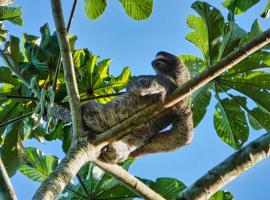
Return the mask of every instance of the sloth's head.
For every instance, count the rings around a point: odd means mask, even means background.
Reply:
[[[185,82],[188,78],[189,80],[189,74],[187,68],[181,61],[178,57],[172,54],[168,53],[164,51],[160,51],[156,56],[154,60],[152,61],[152,65],[154,69],[158,75],[164,76],[175,81],[180,82]]]

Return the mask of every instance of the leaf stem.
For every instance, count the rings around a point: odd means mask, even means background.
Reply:
[[[1,128],[10,124],[21,120],[31,115],[33,113],[31,112],[30,112],[26,114],[12,119],[8,121],[1,124],[0,123],[0,128]]]

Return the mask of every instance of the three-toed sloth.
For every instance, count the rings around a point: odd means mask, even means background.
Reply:
[[[96,133],[100,133],[119,123],[125,119],[133,115],[145,107],[159,101],[163,101],[168,95],[172,93],[174,89],[187,81],[190,76],[187,68],[178,57],[166,52],[159,52],[151,63],[157,75],[144,75],[138,76],[129,81],[126,93],[119,96],[107,104],[103,104],[93,101],[89,101],[82,106],[82,113],[84,122],[86,129]],[[193,127],[192,112],[189,98],[185,98],[158,116],[143,124],[138,126],[125,136],[116,141],[109,144],[102,149],[100,158],[109,163],[117,163],[125,160],[128,156],[137,157],[150,153],[165,152],[171,151],[186,145],[191,142]],[[170,129],[164,129],[168,127]]]

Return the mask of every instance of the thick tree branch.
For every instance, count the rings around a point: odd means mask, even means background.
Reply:
[[[193,184],[181,193],[177,200],[203,200],[207,199],[225,185],[230,182],[241,174],[246,171],[257,163],[261,161],[270,155],[270,134],[267,133],[257,139],[238,151],[233,154],[222,162],[212,169],[206,174],[199,179]]]
[[[0,157],[0,159],[0,191],[0,199],[3,200],[17,200],[16,194],[13,188],[8,175],[1,159]]]
[[[78,136],[83,134],[83,130],[81,110],[79,94],[75,75],[73,60],[69,42],[66,28],[62,11],[61,1],[59,0],[51,0],[52,12],[54,20],[61,54],[63,62],[64,74],[69,101],[70,109],[72,118],[72,122],[74,138],[78,139],[77,138]]]
[[[117,178],[139,195],[145,199],[154,200],[166,200],[160,196],[160,195],[153,191],[136,178],[134,177],[124,169],[117,165],[111,165],[95,159],[99,156],[100,149],[96,148],[87,141],[81,141],[77,140],[71,148],[64,158],[60,163],[55,171],[50,174],[49,176],[42,184],[36,192],[33,198],[35,200],[51,200],[55,198],[65,187],[78,172],[80,169],[86,162],[91,161],[93,162],[113,176]]]

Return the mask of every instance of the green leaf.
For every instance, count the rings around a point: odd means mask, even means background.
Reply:
[[[151,15],[153,6],[153,0],[119,0],[125,10],[126,14],[135,20],[143,20],[147,18]]]
[[[246,31],[240,27],[233,21],[230,21],[225,24],[223,32],[223,39],[220,45],[219,49],[219,53],[218,60],[219,60],[233,51],[238,48],[242,38],[246,36]]]
[[[196,56],[190,55],[180,55],[179,57],[182,62],[187,66],[192,78],[196,76],[205,70],[206,66],[205,61],[200,58]]]
[[[19,171],[26,176],[32,180],[40,183],[44,181],[48,176],[49,174],[55,170],[58,164],[58,159],[57,157],[52,155],[48,156],[46,156],[39,150],[38,149],[29,147],[30,148],[26,148],[26,152],[30,159],[32,159],[34,163],[34,165],[24,165],[20,166]]]
[[[250,111],[248,115],[249,121],[252,127],[257,130],[263,129],[263,128],[267,130],[268,132],[270,129],[270,114],[259,107],[256,107]]]
[[[214,195],[213,194],[209,200],[234,200],[234,198],[232,194],[232,193],[225,191],[219,190],[221,191],[216,192]]]
[[[180,192],[184,190],[186,187],[183,183],[178,180],[174,178],[158,178],[156,181],[156,182],[150,184],[151,189],[152,189],[158,193],[167,200],[174,200]]]
[[[251,29],[249,33],[244,36],[241,40],[240,45],[242,45],[242,46],[251,41],[263,32],[263,31],[260,24],[259,23],[257,19],[253,22],[253,23],[251,27]]]
[[[84,10],[87,17],[91,20],[93,20],[99,18],[103,13],[104,12],[107,5],[107,1],[105,0],[83,0],[85,1],[85,5]]]
[[[24,57],[20,50],[20,42],[19,38],[18,38],[14,36],[10,35],[10,41],[9,41],[5,43],[5,47],[12,57],[16,62],[17,65],[18,63],[23,61],[24,59]]]
[[[8,33],[8,31],[4,29],[4,26],[2,22],[0,22],[0,42],[2,42],[6,41],[7,31]]]
[[[82,66],[85,62],[85,53],[84,49],[80,49],[73,52],[73,59],[76,67],[78,68],[82,67]]]
[[[46,23],[40,28],[40,32],[42,36],[41,37],[40,47],[42,48],[46,48],[49,43],[51,39],[51,36],[48,23]]]
[[[225,76],[220,78],[219,80],[227,81],[229,82],[233,82],[236,84],[238,83],[245,84],[258,87],[258,88],[263,89],[270,89],[270,73],[261,71],[247,71],[249,72],[245,72],[233,75],[234,76]]]
[[[256,4],[261,0],[243,0],[245,1],[241,0],[223,0],[225,1],[221,4],[233,13],[237,15],[238,15],[243,13]]]
[[[270,93],[266,90],[259,86],[254,85],[247,82],[249,81],[245,82],[245,79],[243,79],[243,82],[226,81],[222,80],[222,84],[235,90],[247,96],[253,100],[256,104],[260,106],[265,110],[269,112],[270,112]],[[268,84],[270,83],[266,83],[268,88]],[[262,85],[264,85],[263,82]]]
[[[0,106],[0,124],[1,124],[8,121],[9,120],[18,116],[19,114],[19,109],[18,111],[19,103],[12,101],[8,101],[10,102],[7,102],[3,105]],[[4,132],[5,128],[5,127],[0,129],[0,135]]]
[[[125,88],[131,76],[131,71],[129,67],[125,67],[122,71],[120,75],[117,77],[113,77],[112,75],[108,83],[109,88],[110,87],[114,89],[113,90],[116,92],[118,92],[122,89]]]
[[[101,61],[97,63],[98,56],[92,55],[89,51],[85,49],[86,50],[75,53],[74,54],[75,59],[78,65],[77,65],[80,75],[78,82],[78,87],[80,92],[81,98],[89,98],[104,95],[111,94],[115,92],[118,92],[126,86],[130,77],[130,68],[125,68],[117,78],[109,74],[109,65],[112,59],[106,59]],[[97,99],[100,103],[106,103],[110,101],[116,97],[105,97]]]
[[[192,8],[201,16],[199,17],[193,16],[189,16],[187,20],[188,26],[195,31],[190,33],[186,36],[186,39],[193,43],[200,48],[205,59],[207,62],[208,67],[215,62],[218,56],[218,51],[221,35],[222,37],[222,32],[224,28],[224,19],[220,11],[215,8],[204,2],[197,1],[192,4]]]
[[[21,84],[18,78],[11,74],[13,73],[10,71],[11,70],[5,67],[0,67],[0,83],[6,83],[10,84],[14,86],[17,86]]]
[[[0,7],[0,21],[7,20],[12,23],[16,25],[22,25],[23,23],[22,16],[21,18],[22,12],[20,6],[19,8],[11,7]]]
[[[268,2],[264,9],[263,14],[262,12],[261,17],[265,18],[269,18],[270,14],[270,0],[268,0]]]
[[[19,166],[23,160],[26,160],[26,156],[22,143],[21,135],[23,130],[21,125],[19,124],[21,123],[17,123],[9,126],[6,130],[6,136],[4,140],[3,144],[1,147],[1,157],[9,175],[9,176],[13,176],[17,170]]]
[[[237,149],[241,147],[243,143],[247,141],[249,133],[249,127],[248,127],[244,111],[242,110],[241,109],[239,105],[233,100],[227,98],[222,100],[218,98],[218,102],[215,107],[216,110],[214,114],[214,125],[217,133],[222,140],[229,145],[234,148]],[[243,98],[242,96],[242,101],[247,101]]]
[[[208,105],[209,105],[211,98],[211,91],[210,93],[209,85],[205,85],[198,90],[192,94],[192,104],[193,122],[195,128],[201,121],[206,113]]]
[[[253,70],[254,70],[267,67],[265,62],[267,62],[267,57],[269,54],[269,53],[261,51],[259,51],[254,53],[249,56],[232,68],[223,74],[222,77],[225,76],[239,74]]]
[[[118,184],[113,187],[109,189],[104,189],[102,193],[94,197],[97,199],[129,199],[139,197],[138,194],[137,194],[128,188],[123,184]]]

